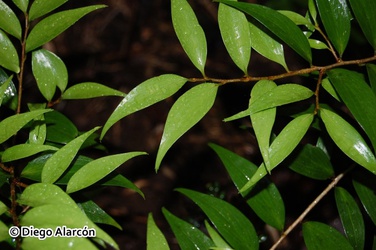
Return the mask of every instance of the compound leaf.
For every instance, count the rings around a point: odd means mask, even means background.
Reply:
[[[85,99],[98,97],[109,96],[118,96],[125,97],[126,94],[122,92],[101,84],[93,82],[87,82],[83,83],[80,83],[73,86],[69,88],[63,93],[62,98],[63,99]]]
[[[0,29],[15,37],[20,40],[21,38],[21,26],[19,21],[17,17],[10,7],[7,5],[2,1],[0,1]]]

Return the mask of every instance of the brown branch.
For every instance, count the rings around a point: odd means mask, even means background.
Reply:
[[[320,88],[323,76],[324,75],[326,71],[323,69],[324,70],[320,70],[319,76],[317,82],[315,93],[315,107],[314,114],[318,114],[317,113],[319,109],[319,96]]]
[[[340,62],[341,60],[342,59],[338,57],[330,41],[325,34],[320,28],[317,24],[315,27],[315,28],[325,40],[328,46],[329,46],[329,50],[333,55],[337,62]]]

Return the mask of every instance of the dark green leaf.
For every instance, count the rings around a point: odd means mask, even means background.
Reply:
[[[0,105],[3,105],[7,103],[10,103],[11,109],[15,110],[17,105],[17,91],[15,86],[12,80],[13,79],[13,75],[9,76],[8,75],[0,66],[0,87],[1,89],[3,85],[6,84],[9,79],[11,79],[9,82],[8,87],[2,92],[0,92],[1,95],[1,93],[3,94],[1,98],[2,98],[2,102],[0,102]],[[15,103],[15,105],[12,104]]]
[[[3,153],[2,158],[1,156],[2,162],[8,162],[13,161],[31,156],[38,153],[45,151],[53,150],[54,151],[58,150],[58,148],[51,146],[45,145],[25,144],[19,144],[12,147],[6,149]]]
[[[365,241],[365,227],[362,215],[360,210],[356,202],[352,196],[345,189],[340,187],[335,187],[335,198],[338,210],[345,233],[350,243],[354,249],[359,250],[363,250]]]
[[[54,38],[60,34],[76,22],[81,18],[87,14],[95,10],[106,7],[103,5],[95,5],[59,12],[48,17],[39,22],[31,31],[27,38],[26,45],[26,52],[31,51],[46,43]]]
[[[230,245],[235,249],[258,249],[259,243],[257,234],[252,224],[244,214],[243,214],[236,208],[230,204],[222,200],[209,195],[204,194],[194,191],[181,188],[177,190],[195,202],[205,213],[219,232]]]
[[[132,182],[131,181],[120,174],[118,174],[113,177],[109,179],[109,180],[102,183],[101,184],[101,185],[106,186],[116,186],[130,189],[136,192],[142,196],[144,199],[145,197],[142,191]]]
[[[353,185],[360,200],[365,210],[375,225],[376,225],[376,209],[375,211],[376,203],[376,180],[375,176],[366,175],[362,173],[363,174],[359,177],[353,180]]]
[[[30,0],[12,0],[15,5],[21,10],[25,13],[26,13],[28,7],[29,1]]]
[[[119,229],[120,230],[122,230],[122,227],[109,215],[94,202],[90,200],[85,202],[76,204],[85,212],[85,213],[90,220],[95,223],[99,223],[113,226]]]
[[[156,224],[151,213],[148,214],[147,231],[147,250],[168,250],[170,249],[166,240],[166,239],[161,231]]]
[[[367,64],[366,65],[367,71],[369,80],[372,90],[375,96],[376,94],[376,65],[374,64],[369,64],[371,63]]]
[[[20,69],[19,64],[19,59],[18,54],[14,46],[11,41],[8,37],[5,32],[0,29],[0,66],[1,66],[13,72],[18,73],[19,73]]]
[[[44,115],[40,115],[42,116],[35,118],[32,124],[32,128],[30,129],[29,136],[29,143],[32,144],[43,145],[45,141],[47,133],[47,127],[45,122]],[[32,104],[33,103],[28,103],[28,107],[30,111],[41,109],[45,109],[46,108],[46,104],[44,103],[40,104],[36,103]]]
[[[72,140],[77,136],[78,136],[78,131],[75,125],[65,116],[59,112],[55,111],[45,114],[45,121],[47,125],[47,135],[46,140],[52,142],[58,143],[61,144],[65,144]]]
[[[20,40],[21,38],[21,26],[19,21],[17,17],[10,7],[7,5],[2,1],[0,1],[0,29],[4,30],[4,31]]]
[[[4,82],[0,82],[1,86],[0,84],[0,107],[3,101],[4,97],[6,97],[6,93],[9,88],[9,86],[13,77],[13,75],[11,76]]]
[[[101,84],[93,82],[87,82],[83,83],[77,84],[69,88],[63,93],[62,98],[63,99],[85,99],[98,97],[109,96],[119,96],[124,97],[126,94],[120,91],[111,88]]]
[[[323,79],[321,84],[324,89],[333,97],[338,101],[341,101],[336,91],[331,83],[328,78],[325,78]]]
[[[208,83],[203,83],[192,88],[182,95],[174,104],[169,112],[158,151],[155,165],[155,169],[158,170],[163,158],[171,146],[186,132],[197,123],[201,120],[201,119],[211,108],[214,103],[218,88],[218,84]]]
[[[69,0],[57,0],[51,1],[35,0],[32,4],[30,8],[29,15],[29,20],[33,20],[46,14],[57,8]]]

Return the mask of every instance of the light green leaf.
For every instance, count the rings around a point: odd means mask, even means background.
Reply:
[[[29,122],[35,118],[47,112],[53,111],[50,109],[45,109],[43,110],[37,110],[20,114],[17,114],[9,117],[5,119],[0,122],[0,143],[4,142],[12,136],[14,135],[23,127]]]
[[[6,239],[10,238],[8,231],[9,230],[7,225],[5,225],[1,220],[0,223],[0,242],[3,241],[7,240]]]
[[[75,192],[79,190],[83,189],[97,182],[106,176],[113,171],[122,164],[132,158],[141,155],[147,154],[143,152],[132,152],[130,153],[126,153],[108,156],[97,159],[90,162],[78,170],[71,178],[68,183],[66,192],[69,193]],[[43,178],[43,171],[42,173],[42,180]],[[46,167],[48,163],[47,161]]]
[[[303,235],[305,243],[306,243],[307,249],[312,250],[321,250],[325,249],[336,250],[354,250],[350,244],[344,236],[335,229],[325,224],[319,222],[315,222],[311,221],[312,222],[307,222],[303,224]]]
[[[338,101],[340,102],[341,101],[340,98],[337,93],[332,84],[328,78],[324,78],[321,83],[322,87],[334,98]]]
[[[77,136],[78,136],[78,131],[75,125],[65,116],[59,112],[55,111],[48,113],[45,116],[45,122],[47,125],[47,135],[46,140],[52,142],[63,144],[65,144],[72,140]]]
[[[68,82],[68,76],[67,69],[65,65],[61,59],[53,53],[47,50],[42,49],[32,52],[32,68],[33,74],[35,78],[39,89],[42,95],[49,101],[51,101],[55,93],[56,87],[57,86],[63,91],[64,91]]]
[[[222,200],[209,195],[186,189],[179,188],[178,191],[186,196],[196,203],[204,212],[218,231],[231,246],[233,249],[258,249],[259,243],[257,234],[252,224],[245,215],[232,205]]]
[[[372,92],[373,90],[374,95],[376,95],[376,65],[368,63],[366,65],[368,76],[369,81],[371,86]]]
[[[33,122],[33,126],[30,130],[29,135],[29,142],[30,144],[34,144],[43,145],[45,141],[47,133],[47,127],[45,122],[44,115],[40,115],[42,116],[35,118]],[[46,104],[44,103],[40,104],[36,103],[28,103],[28,107],[30,111],[41,109],[45,109],[46,108]]]
[[[51,1],[39,0],[35,0],[32,4],[30,8],[29,15],[29,19],[30,21],[42,16],[48,13],[57,8],[69,0],[57,0]]]
[[[209,249],[214,246],[214,244],[209,237],[208,237],[202,232],[198,229],[187,222],[177,217],[164,208],[161,209],[166,219],[171,227],[174,234],[175,235],[180,247],[180,249],[185,250],[200,250]]]
[[[254,4],[247,3],[243,2],[237,2],[226,0],[219,0],[219,2],[224,3],[231,6],[236,8],[244,12],[254,18],[289,46],[307,61],[310,63],[312,62],[312,56],[310,47],[307,39],[302,32],[290,19],[276,11],[265,6]]]
[[[166,240],[166,239],[161,231],[156,224],[151,213],[148,214],[147,229],[147,250],[168,250],[170,249]]]
[[[340,116],[333,112],[329,110],[325,109],[320,109],[320,114],[321,118],[324,123],[328,133],[337,146],[350,158],[357,163],[370,171],[376,175],[376,159],[372,152],[369,148],[364,140],[358,132],[347,122]]]
[[[209,235],[213,241],[215,245],[218,249],[232,250],[232,249],[226,242],[218,233],[213,227],[211,227],[209,223],[205,220],[205,226],[207,230]],[[211,249],[213,249],[212,247]]]
[[[21,10],[25,13],[27,12],[28,4],[29,4],[29,0],[12,0],[15,5]]]
[[[63,93],[62,98],[63,99],[85,99],[98,97],[109,96],[118,96],[125,97],[126,94],[120,91],[111,88],[101,84],[93,82],[87,82],[83,83],[77,84],[69,88]]]
[[[27,38],[26,45],[26,52],[31,51],[48,42],[57,36],[68,28],[76,22],[81,18],[87,14],[95,10],[106,7],[104,5],[94,5],[60,12],[51,15],[45,18],[38,23],[34,27]]]
[[[202,28],[198,22],[197,18],[187,0],[171,0],[171,9],[172,21],[175,32],[184,50],[189,58],[197,69],[205,76],[204,68],[205,66],[207,54],[207,46],[205,34]]]
[[[376,15],[373,13],[376,13],[376,2],[371,0],[349,0],[352,9],[356,19],[360,26],[365,36],[375,51],[376,51],[376,28],[374,24],[376,23]]]
[[[317,8],[316,10],[315,0],[308,0],[308,9],[311,17],[315,25],[317,24]]]
[[[211,83],[203,83],[192,88],[182,95],[174,104],[169,112],[157,155],[155,166],[156,172],[159,168],[162,160],[169,149],[180,137],[192,127],[201,120],[201,119],[210,109],[214,103],[216,95],[218,89],[218,85]]]
[[[364,250],[365,236],[365,227],[362,214],[356,202],[349,192],[343,188],[339,187],[335,187],[335,198],[338,210],[345,233],[350,243],[355,249],[360,250]]]
[[[156,77],[154,77],[140,84],[128,93],[111,115],[104,126],[101,135],[100,139],[104,139],[103,138],[105,134],[111,126],[121,119],[128,115],[150,106],[170,96],[176,92],[184,85],[187,80],[186,78],[176,75],[170,74],[166,74]]]
[[[8,148],[3,152],[2,157],[2,162],[8,162],[17,160],[31,156],[41,152],[51,150],[55,151],[59,149],[58,148],[51,146],[46,145],[26,144],[21,144]]]
[[[361,176],[360,174],[356,179],[354,177],[353,181],[353,185],[360,200],[364,208],[364,209],[375,225],[376,225],[376,210],[374,209],[376,206],[376,180],[375,176],[365,175],[363,172]]]
[[[320,16],[326,32],[331,42],[341,57],[347,45],[350,35],[351,23],[350,25],[351,18],[351,14],[346,2],[346,0],[316,0],[317,5]]]
[[[2,202],[0,200],[0,215],[4,213],[8,210],[7,206]]]
[[[241,111],[231,116],[224,119],[224,120],[222,121],[227,122],[239,119],[246,117],[247,117],[251,114],[250,113],[249,107],[248,109]]]
[[[319,40],[313,39],[308,39],[309,43],[311,48],[316,49],[328,49],[328,46],[323,42]]]
[[[18,73],[19,73],[20,69],[19,64],[19,58],[16,50],[10,39],[8,37],[5,32],[0,29],[0,66],[1,66],[13,72]]]
[[[312,24],[311,22],[301,15],[297,13],[292,11],[283,10],[279,10],[277,11],[287,17],[297,25],[301,25],[312,26]]]
[[[250,59],[251,53],[251,39],[249,27],[247,19],[243,13],[235,9],[223,4],[220,4],[218,10],[218,23],[223,41],[228,52],[235,64],[243,71],[245,75],[248,75],[247,70]]]
[[[100,128],[97,127],[83,134],[70,142],[63,147],[58,150],[53,156],[48,159],[43,169],[41,177],[42,182],[51,183],[55,182],[65,171],[69,166],[79,150],[81,146],[87,138],[97,130]]]
[[[73,250],[83,250],[81,249],[90,250],[96,250],[98,249],[90,240],[86,238],[72,237],[54,237],[48,238],[41,240],[37,237],[25,237],[22,242],[22,249],[26,250],[43,249],[66,250],[66,249]]]
[[[21,40],[21,26],[19,21],[17,17],[10,7],[2,1],[0,1],[0,29],[15,37],[20,40]]]

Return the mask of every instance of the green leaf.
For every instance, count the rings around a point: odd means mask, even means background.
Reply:
[[[18,73],[19,73],[20,69],[19,64],[19,58],[16,50],[10,39],[8,37],[5,32],[0,29],[0,66],[1,66],[13,72]]]
[[[47,127],[45,122],[44,115],[41,115],[41,116],[34,119],[32,127],[30,130],[29,135],[29,143],[32,144],[43,145],[46,139],[47,131]],[[29,103],[28,102],[28,107],[30,111],[41,109],[45,109],[46,108],[46,104],[44,103],[40,104],[34,103],[35,104]]]
[[[227,0],[219,0],[219,2],[224,3],[231,6],[236,8],[244,12],[254,18],[289,46],[307,61],[310,63],[312,62],[312,56],[310,47],[307,39],[299,28],[290,19],[276,11],[265,6],[260,5],[241,2],[235,2]]]
[[[240,192],[241,195],[246,198],[248,204],[261,219],[266,223],[276,228],[280,231],[283,231],[285,220],[285,210],[282,198],[276,186],[271,182],[266,180],[263,182],[259,182],[251,193],[247,192]],[[224,148],[214,144],[208,145],[215,151],[220,158],[235,185],[239,191],[256,172],[257,168],[254,164],[234,153]]]
[[[0,94],[2,94],[2,101],[0,104],[4,104],[8,102],[12,101],[12,99],[16,99],[16,103],[17,101],[17,91],[15,86],[12,80],[13,79],[13,75],[9,76],[8,75],[1,67],[0,69],[0,85],[1,90]],[[8,82],[8,88],[7,86],[4,90],[4,84],[6,85]],[[9,79],[9,83],[8,81]]]
[[[81,249],[90,250],[96,250],[98,249],[90,240],[86,238],[72,237],[54,237],[48,238],[41,240],[37,237],[25,237],[22,242],[22,249],[28,250],[39,249],[46,249],[63,250],[67,249],[74,250],[83,250]]]
[[[31,51],[48,42],[57,36],[68,28],[76,22],[81,18],[87,14],[95,10],[106,7],[104,5],[95,5],[59,12],[49,16],[45,18],[35,25],[28,36],[26,42],[26,52]]]
[[[129,152],[131,153],[126,153],[114,155],[103,157],[90,162],[81,168],[72,176],[67,185],[67,193],[71,193],[85,188],[97,182],[113,171],[122,164],[132,158],[141,155],[147,154],[143,152]],[[42,180],[43,178],[43,171],[42,173]],[[47,161],[46,167],[48,163]]]
[[[251,37],[248,22],[244,14],[243,13],[224,4],[220,4],[218,10],[218,23],[223,41],[228,52],[235,64],[243,71],[245,75],[248,75],[247,70],[250,59],[251,53]]]
[[[27,12],[28,4],[29,4],[29,0],[12,0],[15,5],[21,10],[25,13]]]
[[[130,189],[136,192],[140,195],[145,199],[145,196],[141,190],[132,182],[128,179],[123,176],[124,175],[118,174],[113,177],[109,179],[109,180],[102,183],[101,184],[101,185],[106,186],[116,186]]]
[[[65,116],[59,112],[55,111],[45,114],[45,122],[47,125],[47,135],[46,140],[57,143],[64,144],[65,144],[72,140],[77,136],[78,136],[78,131],[75,125]]]
[[[197,69],[205,76],[204,68],[205,66],[207,54],[207,46],[205,34],[202,28],[198,22],[197,18],[187,0],[171,0],[171,9],[172,21],[175,32],[184,50],[189,58]]]
[[[17,114],[9,117],[5,119],[0,122],[0,143],[4,142],[12,136],[14,135],[23,127],[30,121],[44,113],[52,111],[51,109],[46,109],[42,110],[37,110],[20,114]]]
[[[59,0],[49,1],[39,0],[35,0],[32,4],[30,8],[29,15],[29,20],[31,21],[48,13],[57,8],[69,0]]]
[[[87,82],[83,83],[77,84],[69,88],[63,93],[62,98],[63,99],[85,99],[98,97],[109,96],[118,96],[125,97],[126,94],[120,91],[111,88],[101,84],[93,82]]]
[[[8,212],[8,209],[6,205],[2,202],[0,200],[0,215],[6,212],[7,210]]]
[[[233,249],[226,243],[226,242],[218,233],[213,227],[211,227],[209,223],[205,220],[205,226],[207,230],[209,235],[213,241],[215,245],[218,249],[231,250]]]
[[[0,82],[1,86],[0,84],[0,107],[3,101],[4,97],[6,97],[6,92],[8,91],[10,83],[11,83],[13,76],[14,75],[10,76],[5,82]]]
[[[315,2],[314,0],[308,0],[308,9],[311,17],[315,25],[317,24],[317,11],[316,7]]]
[[[259,243],[257,234],[252,224],[245,215],[232,205],[222,200],[209,195],[186,189],[179,188],[178,191],[186,196],[196,203],[204,212],[219,232],[230,245],[235,249],[258,249]]]
[[[161,231],[156,224],[151,213],[148,214],[147,229],[147,250],[168,250],[170,249],[166,240],[166,239]]]
[[[370,63],[366,64],[366,65],[368,76],[372,91],[373,91],[374,95],[376,95],[376,66],[375,64],[371,64]]]
[[[42,49],[32,52],[32,68],[33,74],[35,78],[39,89],[41,93],[47,100],[47,101],[51,101],[55,93],[56,87],[57,85],[63,92],[68,82],[68,75],[66,67],[62,60],[57,56],[53,53],[47,50]]]
[[[204,83],[191,88],[176,101],[169,112],[157,155],[155,166],[156,172],[159,168],[162,160],[169,149],[180,137],[192,127],[201,120],[201,119],[210,109],[214,103],[216,95],[218,89],[218,85],[211,83]]]
[[[175,235],[180,247],[180,249],[185,250],[191,250],[195,249],[200,250],[209,249],[214,246],[214,244],[209,237],[208,237],[202,232],[198,229],[187,222],[177,217],[164,208],[161,209],[166,219],[171,227],[174,234]]]
[[[240,191],[244,192],[255,185],[258,181],[285,159],[294,150],[308,130],[313,120],[314,116],[313,114],[304,114],[297,117],[288,124],[286,126],[274,140],[271,145],[269,149],[270,168],[268,170],[264,164],[263,164],[258,168],[256,172],[248,182],[242,187]]]
[[[277,11],[287,17],[297,25],[301,25],[312,26],[312,23],[307,19],[301,15],[297,13],[292,11],[283,10],[279,10]]]
[[[364,209],[371,219],[373,222],[375,226],[376,224],[376,210],[374,209],[376,206],[376,180],[375,176],[365,175],[364,176],[362,172],[362,175],[357,176],[357,178],[353,180],[353,185],[360,200],[364,208]]]
[[[330,178],[334,176],[334,170],[331,164],[329,159],[323,150],[318,147],[313,146],[310,144],[305,144],[302,148],[292,160],[290,164],[289,163],[289,168],[298,173],[313,179],[320,180],[325,180]]]
[[[55,182],[64,172],[69,166],[76,155],[81,146],[87,138],[97,130],[100,128],[96,127],[73,140],[60,149],[51,157],[47,161],[43,169],[41,177],[42,182],[51,183]]]
[[[352,9],[356,19],[360,26],[365,36],[375,51],[376,51],[376,28],[374,24],[376,23],[376,17],[374,14],[376,11],[376,2],[371,0],[349,0]]]
[[[319,40],[312,39],[308,39],[309,43],[311,48],[316,49],[328,49],[328,46],[323,42]]]
[[[340,102],[341,101],[340,98],[337,93],[332,84],[328,78],[324,78],[321,83],[322,87],[334,98],[338,101]]]
[[[51,146],[45,145],[25,144],[21,144],[8,148],[3,152],[2,157],[2,162],[8,162],[17,160],[31,156],[41,152],[51,150],[55,151],[59,149],[58,148]]]
[[[21,40],[21,26],[19,21],[17,17],[10,7],[7,5],[2,1],[0,1],[0,29],[15,37],[20,40]]]
[[[8,231],[9,230],[7,225],[5,225],[1,220],[0,223],[0,242],[3,241],[7,240],[6,239],[10,238]]]
[[[320,114],[321,118],[324,123],[328,133],[338,147],[350,158],[357,163],[370,171],[376,175],[376,159],[372,152],[369,148],[364,140],[358,132],[348,123],[341,117],[335,113],[329,110],[324,109],[320,109]]]
[[[128,93],[111,115],[104,126],[101,135],[100,139],[102,140],[105,134],[111,126],[121,119],[128,115],[150,106],[162,100],[167,98],[179,90],[185,83],[187,79],[177,75],[170,74],[166,74],[156,77],[154,77],[140,84]]]
[[[324,249],[337,250],[354,250],[350,244],[347,240],[343,235],[333,228],[325,224],[319,222],[315,222],[311,221],[312,222],[307,222],[303,224],[303,235],[305,243],[306,243],[307,249],[312,250],[320,250]]]
[[[351,245],[356,249],[360,250],[364,249],[365,237],[365,227],[363,219],[362,214],[356,202],[352,196],[345,189],[340,187],[335,187],[335,198],[338,210],[345,233]]]
[[[336,49],[341,57],[347,45],[350,35],[351,23],[350,25],[351,18],[351,14],[346,2],[346,0],[316,0],[317,5],[320,16],[325,29],[329,39]]]

